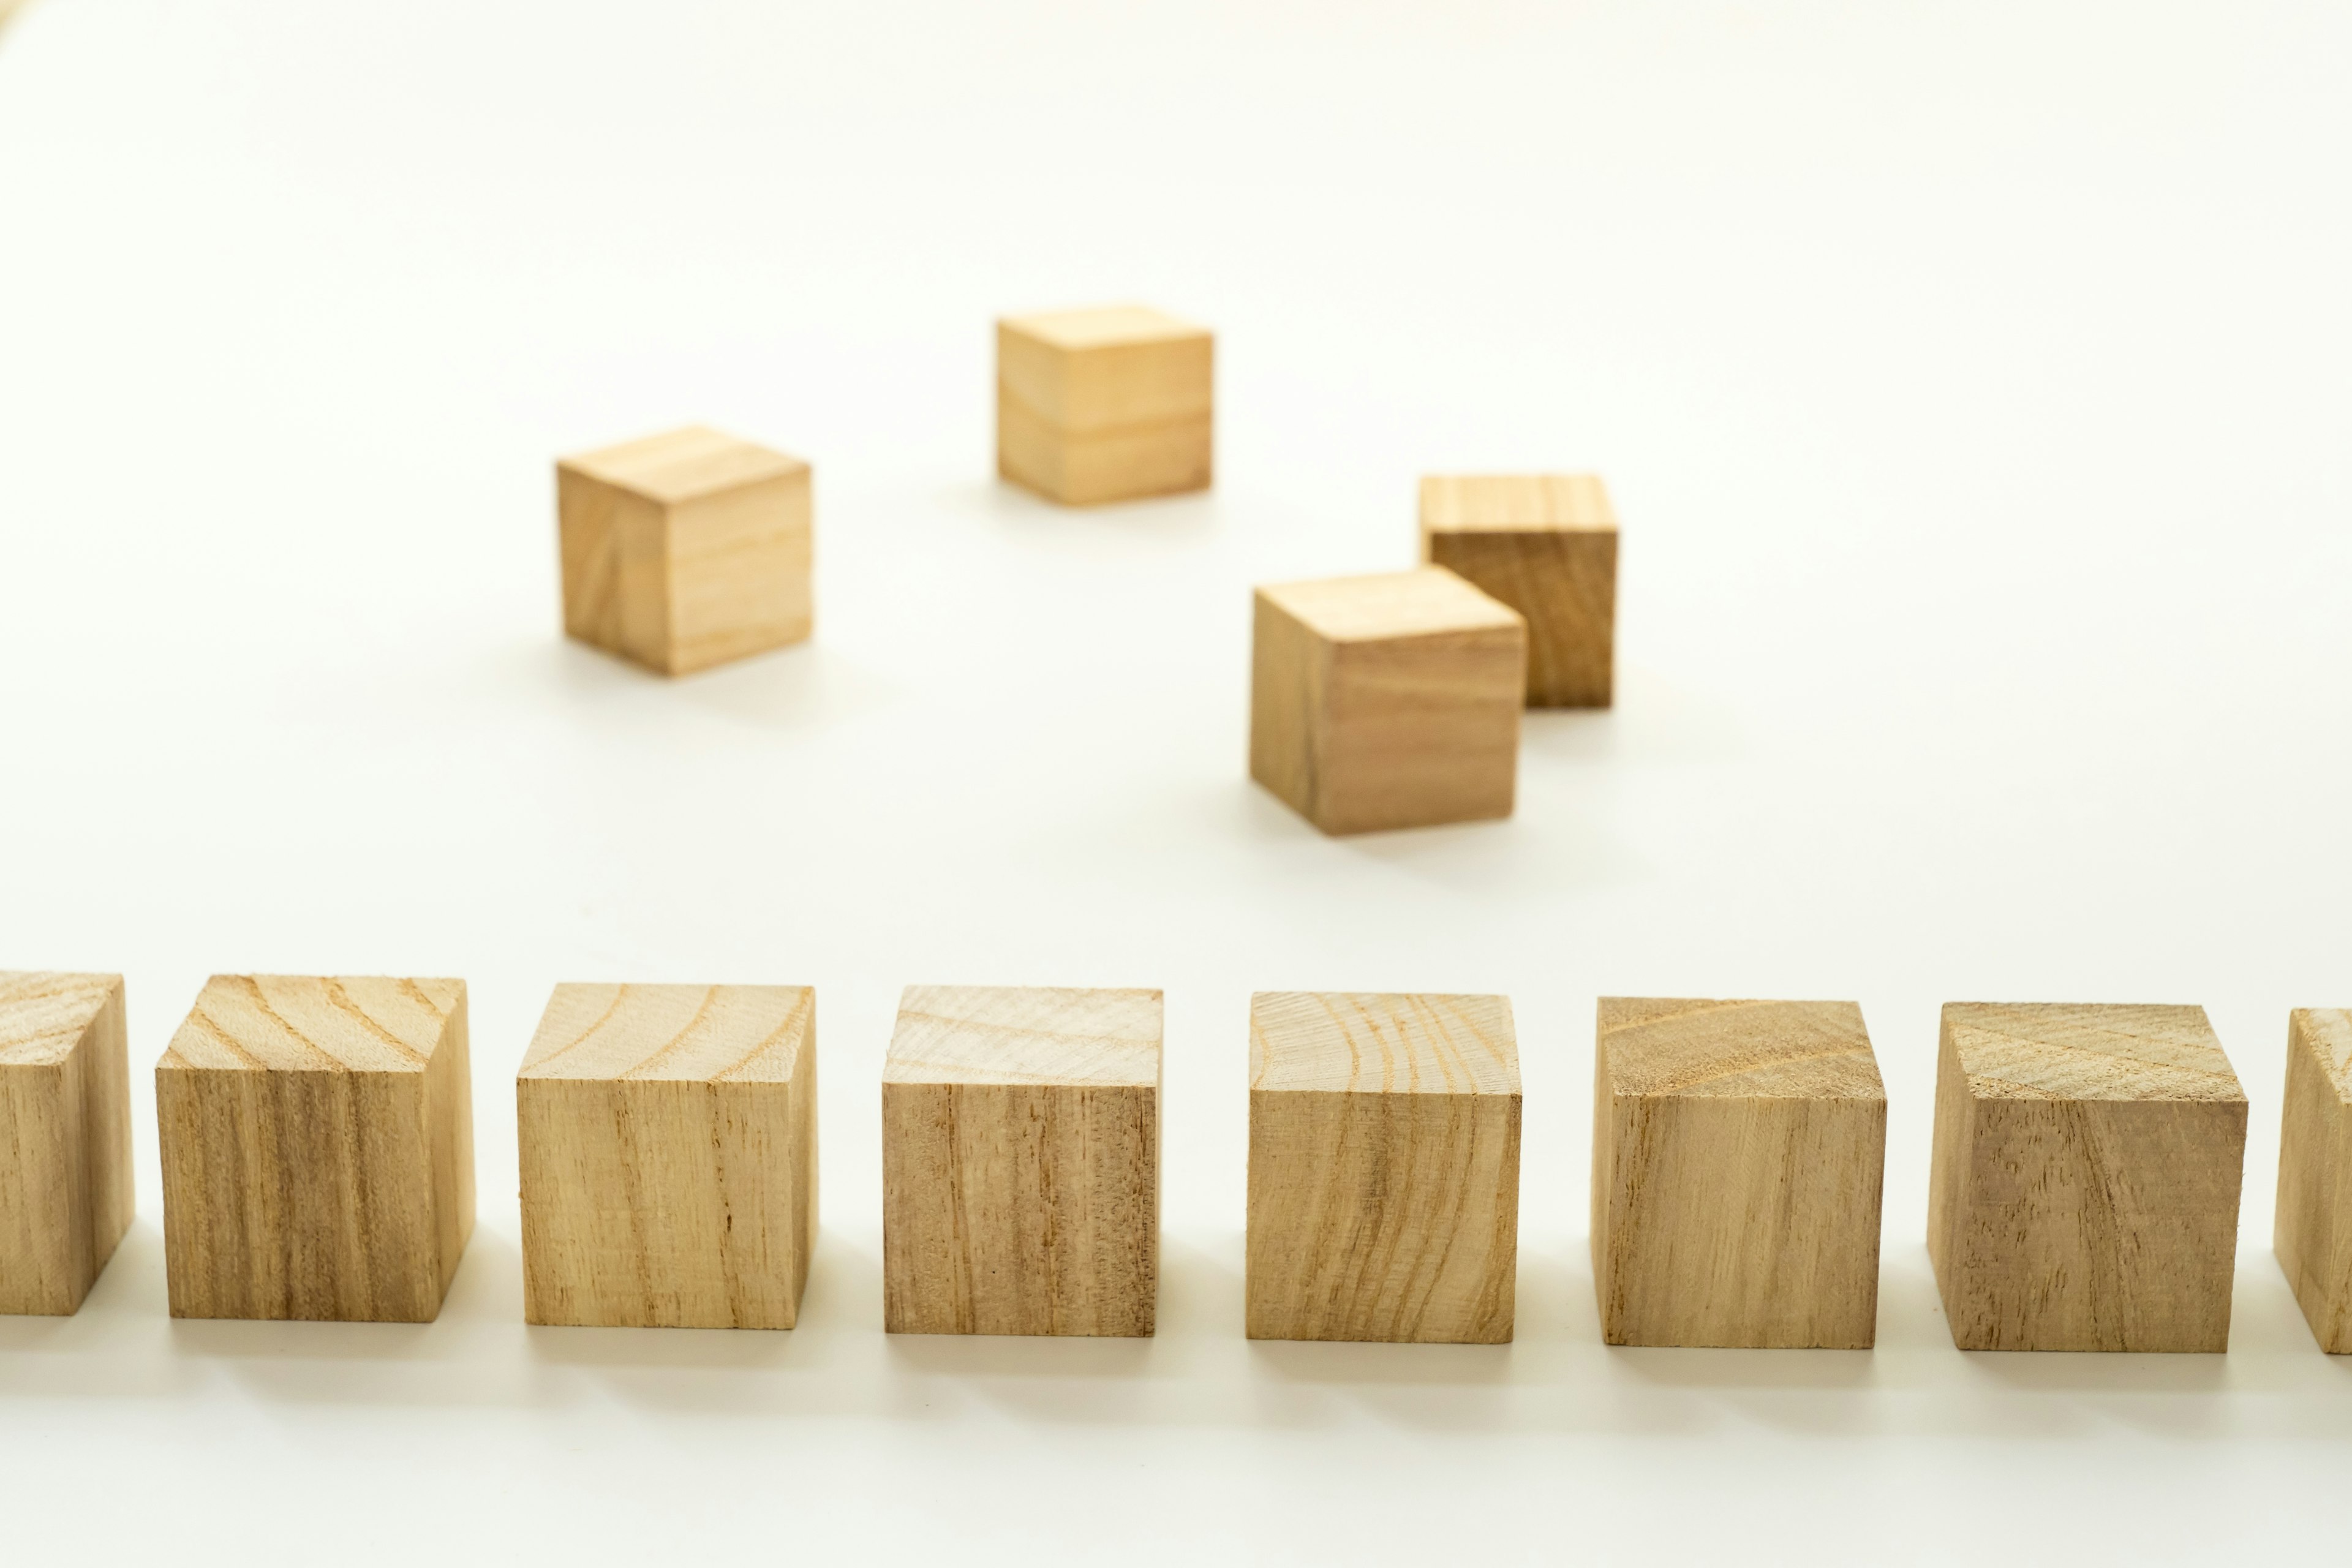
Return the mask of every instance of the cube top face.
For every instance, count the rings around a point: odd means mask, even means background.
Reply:
[[[163,1070],[393,1073],[422,1073],[443,1040],[451,1014],[464,1003],[465,986],[460,979],[266,976],[215,976],[208,981],[158,1066]]]
[[[1521,1081],[1508,998],[1476,994],[1261,993],[1252,997],[1250,1082],[1253,1091],[1281,1091],[1518,1096]]]
[[[938,1084],[1157,1089],[1160,1079],[1163,999],[1157,989],[911,986],[905,989],[885,1068],[885,1085]]]
[[[1407,572],[1260,586],[1256,594],[1318,637],[1331,643],[1377,642],[1454,634],[1524,633],[1524,622],[1517,614],[1443,567],[1425,567]]]
[[[2339,1102],[2352,1106],[2352,1009],[2294,1009],[2290,1016],[2290,1037],[2310,1050]]]
[[[638,496],[657,505],[667,506],[688,502],[752,484],[808,472],[807,463],[706,427],[688,426],[562,459],[558,467]]]
[[[1129,304],[1031,313],[1002,319],[1001,329],[1066,352],[1202,341],[1212,336],[1207,330],[1142,305]]]
[[[1616,531],[1619,523],[1604,486],[1597,476],[1587,474],[1515,476],[1434,476],[1423,479],[1420,498],[1421,521],[1424,531]]]
[[[2245,1103],[2243,1090],[2201,1006],[2085,1005],[1947,1004],[1941,1024],[1967,1079],[1968,1093],[1978,1100],[2211,1102]]]
[[[814,1021],[814,994],[809,987],[667,984],[563,984],[556,987],[518,1076],[520,1079],[790,1083]]]
[[[120,992],[121,976],[110,974],[34,972],[0,972],[0,1067],[47,1067],[60,1064],[69,1057],[110,997]]]
[[[1859,1006],[1850,1002],[1705,1001],[1603,997],[1598,1005],[1598,1032],[1611,1092],[1618,1096],[1885,1100],[1884,1088]]]

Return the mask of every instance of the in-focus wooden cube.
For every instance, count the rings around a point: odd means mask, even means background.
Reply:
[[[807,463],[712,430],[688,427],[563,459],[557,469],[565,627],[568,635],[668,675],[679,675],[804,640],[813,626],[811,472]]]
[[[1943,1010],[1930,1195],[1928,1247],[1956,1346],[1971,1350],[2219,1352],[2227,1350],[2247,1100],[2201,1006],[1949,1004]]]
[[[1252,776],[1329,835],[1504,817],[1513,811],[1526,660],[1526,624],[1517,613],[1444,569],[1427,567],[1410,572],[1263,586],[1255,593],[1250,755]]]
[[[216,976],[208,982],[155,1069],[170,1310],[173,1317],[425,1321],[435,1319],[474,1226],[474,1183],[465,983],[455,979]]]
[[[1246,1333],[1253,1339],[1502,1343],[1514,1331],[1521,1092],[1509,1001],[1495,995],[1262,993],[1252,997],[1246,1262]]]
[[[1002,319],[997,325],[999,474],[1066,505],[1084,505],[1205,489],[1212,479],[1213,351],[1211,332],[1144,307],[1124,306],[1042,313]]]
[[[1693,1001],[1604,998],[1599,1002],[1591,1246],[1603,1336],[1609,1344],[1763,1348],[1869,1348],[1874,1342],[1885,1121],[1885,1092],[1859,1007],[1848,1002]]]
[[[814,996],[808,987],[563,984],[555,989],[517,1079],[526,1321],[540,1325],[787,1329],[795,1325],[814,1233],[817,1191]]]
[[[1528,623],[1527,704],[1537,707],[1607,708],[1612,701],[1618,523],[1602,482],[1592,475],[1429,477],[1422,481],[1420,505],[1423,560],[1452,570],[1520,614]]]
[[[1155,1331],[1159,1246],[1159,1094],[1162,1036],[1162,993],[1153,990],[910,986],[904,992],[883,1080],[885,1309],[888,1332],[950,1334],[1147,1336]]]
[[[2291,1013],[2273,1248],[2316,1340],[2329,1354],[2352,1353],[2352,1009],[2299,1009]]]
[[[0,971],[0,1313],[66,1315],[77,1310],[131,1223],[133,1208],[124,991],[121,975]]]

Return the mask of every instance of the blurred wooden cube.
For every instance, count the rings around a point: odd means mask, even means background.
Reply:
[[[1246,1263],[1246,1332],[1253,1339],[1507,1343],[1514,1331],[1521,1092],[1509,1001],[1494,995],[1260,993],[1252,998]]]
[[[1212,481],[1213,348],[1212,333],[1145,307],[1125,306],[1042,313],[1003,319],[997,324],[998,466],[1001,475],[1066,505],[1084,505],[1205,489]]]
[[[563,459],[557,469],[565,626],[568,635],[670,676],[684,674],[806,639],[813,626],[811,473],[807,463],[706,428],[688,427]]]
[[[2227,1350],[2248,1102],[2201,1006],[1949,1004],[1943,1010],[1930,1196],[1928,1246],[1956,1346],[1972,1350],[2220,1352]]]
[[[215,976],[205,986],[155,1069],[170,1307],[173,1317],[425,1321],[435,1319],[474,1226],[474,1183],[465,983],[454,979]]]
[[[2273,1249],[2321,1348],[2333,1354],[2352,1353],[2352,1009],[2299,1009],[2291,1013]]]
[[[1527,704],[1535,707],[1607,708],[1612,702],[1618,524],[1604,486],[1592,475],[1430,477],[1421,482],[1420,512],[1423,560],[1454,572],[1523,616],[1528,625]]]
[[[66,1315],[76,1311],[127,1229],[134,1211],[124,989],[120,974],[0,972],[0,1313]]]
[[[1424,567],[1412,572],[1262,586],[1255,594],[1251,731],[1251,775],[1329,835],[1508,816],[1513,810],[1526,656],[1526,626],[1517,613],[1443,568]]]
[[[1611,1344],[1772,1348],[1869,1348],[1874,1342],[1886,1103],[1860,1007],[1846,1002],[1716,1002],[1604,998],[1599,1003],[1591,1247],[1604,1339]]]

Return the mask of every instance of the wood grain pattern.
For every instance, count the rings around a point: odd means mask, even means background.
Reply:
[[[1210,332],[1143,306],[1121,306],[1005,318],[997,323],[999,474],[1066,505],[1086,505],[1205,489],[1212,481],[1213,459],[1213,342]]]
[[[1484,995],[1263,993],[1253,997],[1245,1298],[1249,1338],[1500,1344],[1513,1338],[1521,1098],[1517,1058],[1508,999]]]
[[[1422,559],[1456,573],[1521,615],[1528,623],[1527,703],[1538,707],[1607,708],[1612,704],[1618,522],[1601,480],[1591,475],[1429,477],[1421,481]]]
[[[1526,653],[1526,625],[1517,613],[1444,569],[1272,585],[1255,591],[1250,756],[1251,775],[1325,832],[1334,835],[1508,816],[1514,805]]]
[[[1929,1210],[1929,1249],[1956,1344],[1966,1350],[2226,1351],[2247,1111],[2245,1096],[2200,1006],[1947,1005],[1943,1012]]]
[[[806,463],[704,427],[688,427],[566,458],[558,464],[558,503],[566,631],[569,635],[668,675],[684,674],[806,639],[813,629],[813,542],[811,470]]]
[[[0,972],[0,1313],[63,1315],[76,1312],[128,1227],[133,1212],[125,1000],[122,978],[113,974]]]
[[[1598,1010],[1591,1247],[1604,1337],[1610,1344],[1796,1348],[1868,1348],[1874,1342],[1886,1097],[1858,1005],[1842,1002],[1694,1001],[1601,998]]]
[[[465,983],[454,979],[214,976],[156,1067],[157,1110],[163,1171],[167,1272],[172,1314],[183,1317],[423,1321],[435,1318],[474,1226],[474,1183]]]
[[[568,984],[556,987],[517,1079],[527,1321],[532,1323],[599,1326],[790,1329],[795,1325],[814,1235],[817,1194],[814,995],[807,987]]]
[[[883,1080],[885,1308],[887,1331],[904,1333],[1145,1336],[1155,1331],[1159,1251],[1159,1123],[1162,1002],[1160,991],[916,986],[904,993]]]
[[[2291,1013],[2273,1244],[2274,1251],[2320,1347],[2333,1354],[2352,1353],[2352,1009],[2299,1009]]]

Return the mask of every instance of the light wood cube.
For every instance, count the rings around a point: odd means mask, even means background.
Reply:
[[[155,1069],[170,1310],[174,1317],[425,1321],[435,1319],[474,1226],[474,1183],[465,983],[454,979],[214,976]]]
[[[1144,307],[1128,306],[1043,313],[1003,319],[997,326],[999,474],[1066,505],[1085,505],[1205,489],[1212,481],[1213,349],[1211,332]]]
[[[788,1329],[795,1325],[815,1228],[817,1178],[814,993],[807,987],[570,984],[556,987],[517,1079],[526,1321],[543,1325]]]
[[[1592,475],[1430,477],[1422,481],[1420,509],[1423,561],[1450,569],[1519,613],[1528,622],[1527,704],[1537,707],[1607,708],[1612,701],[1618,523],[1602,482]]]
[[[949,1334],[1150,1336],[1155,1330],[1159,1247],[1159,1101],[1163,998],[1160,991],[912,986],[904,992],[883,1079],[885,1313],[888,1332]]]
[[[1521,1092],[1509,1001],[1491,995],[1265,993],[1252,997],[1246,1262],[1246,1332],[1251,1339],[1507,1343],[1514,1331]]]
[[[1859,1007],[1845,1002],[1690,1001],[1604,998],[1599,1003],[1591,1246],[1603,1336],[1609,1344],[1766,1348],[1869,1348],[1874,1342],[1885,1121],[1885,1095]]]
[[[2299,1009],[2291,1013],[2273,1248],[2316,1340],[2329,1354],[2352,1353],[2352,1009]]]
[[[1504,817],[1513,811],[1526,660],[1526,624],[1517,613],[1443,568],[1407,572],[1259,587],[1255,594],[1250,756],[1252,776],[1329,835]]]
[[[0,972],[0,1313],[66,1315],[76,1312],[131,1223],[133,1208],[124,985],[119,974]]]
[[[2219,1352],[2227,1350],[2247,1109],[2246,1099],[2201,1006],[1950,1004],[1943,1011],[1928,1223],[1929,1250],[1956,1346],[1971,1350]]]
[[[557,470],[565,626],[568,635],[667,675],[680,675],[804,640],[813,626],[811,472],[806,463],[709,429],[689,427],[563,459]]]

